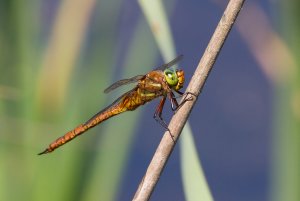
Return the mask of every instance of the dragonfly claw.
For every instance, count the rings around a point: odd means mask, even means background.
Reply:
[[[188,101],[191,101],[195,99],[193,98],[197,99],[197,95],[191,92],[187,92],[185,93],[181,96],[185,96],[182,100],[182,101],[176,109],[175,112],[176,113],[183,105],[185,103]],[[188,98],[188,95],[192,95],[190,96]]]
[[[168,128],[168,131],[173,142],[175,143],[175,137]]]
[[[184,102],[189,101],[191,101],[195,99],[193,98],[197,99],[197,95],[191,92],[187,92],[184,94],[185,96],[183,100]],[[192,95],[190,96],[187,98],[188,95]]]

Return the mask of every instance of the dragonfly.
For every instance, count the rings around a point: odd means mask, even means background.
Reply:
[[[159,97],[161,97],[160,101],[155,111],[153,118],[161,124],[166,129],[170,132],[167,125],[162,117],[162,113],[165,102],[167,98],[170,100],[172,110],[176,111],[180,106],[177,101],[174,92],[175,92],[181,96],[185,93],[178,91],[183,87],[185,79],[183,70],[172,68],[171,67],[180,61],[183,57],[182,54],[171,61],[158,67],[144,75],[138,75],[128,79],[123,79],[116,82],[104,90],[104,93],[108,93],[120,86],[132,83],[137,83],[133,89],[123,94],[108,106],[96,114],[87,121],[53,141],[45,150],[38,154],[39,155],[46,154],[52,152],[63,145],[84,133],[91,128],[101,123],[114,116],[127,111],[133,111],[138,107]]]

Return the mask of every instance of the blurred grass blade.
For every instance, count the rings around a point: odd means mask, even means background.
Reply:
[[[78,60],[81,45],[84,41],[90,19],[92,15],[94,6],[96,1],[82,1],[78,0],[72,1],[65,0],[60,2],[47,46],[42,59],[42,65],[39,72],[36,85],[30,87],[36,89],[35,109],[39,117],[43,117],[44,122],[49,124],[47,129],[42,129],[37,123],[35,125],[39,131],[36,139],[46,138],[43,135],[53,134],[49,140],[53,140],[59,133],[63,134],[63,128],[55,129],[55,125],[48,122],[58,122],[63,116],[62,114],[67,95],[68,95],[70,79],[74,73],[74,69]],[[35,173],[35,177],[39,178],[34,187],[33,195],[35,200],[43,200],[45,201],[54,199],[58,201],[65,200],[70,200],[76,190],[78,177],[74,176],[79,167],[73,164],[79,160],[85,160],[74,154],[67,154],[71,152],[63,152],[43,157],[37,157],[34,152]],[[62,121],[64,126],[68,125],[75,117]],[[57,181],[59,177],[59,185],[55,185]],[[76,189],[72,192],[70,189]],[[31,151],[31,158],[33,153]],[[41,142],[41,140],[36,141]]]
[[[186,185],[183,185],[187,201],[195,201],[199,200],[212,201],[213,199],[210,191],[204,174],[198,157],[196,148],[191,129],[189,125],[190,124],[186,124],[183,130],[183,133],[181,137],[180,151],[181,161],[181,168],[183,183]]]
[[[272,28],[272,25],[263,9],[255,2],[249,2],[245,11],[241,13],[238,23],[236,23],[237,30],[245,42],[254,57],[258,63],[262,71],[270,83],[274,84],[278,83],[283,82],[296,70],[295,61],[293,57],[292,53],[288,46],[285,42],[283,38]]]
[[[182,132],[180,143],[182,176],[185,196],[188,201],[199,201],[197,200],[209,201],[213,200],[207,183],[202,170],[200,162],[198,159],[197,153],[191,130],[188,121],[185,127]],[[153,34],[161,52],[166,63],[177,56],[176,55],[172,36],[167,18],[167,15],[161,1],[159,0],[154,0],[150,1],[144,0],[139,0],[140,5],[149,24],[151,28]],[[196,189],[195,192],[192,190]]]
[[[76,60],[79,54],[81,45],[85,37],[87,26],[91,16],[92,11],[95,6],[96,0],[85,1],[79,0],[66,0],[61,2],[51,35],[44,57],[37,85],[38,86],[37,93],[37,105],[41,109],[40,113],[45,113],[56,115],[56,112],[60,111],[65,101],[65,97],[72,72],[75,66]]]
[[[33,1],[29,4],[23,1],[15,1],[1,1],[0,5],[1,9],[1,17],[0,24],[1,28],[0,39],[1,52],[0,61],[1,67],[0,85],[5,85],[6,90],[7,100],[1,100],[3,109],[0,113],[1,123],[0,136],[1,134],[0,153],[1,162],[0,169],[0,200],[31,200],[31,192],[30,188],[34,182],[33,173],[34,166],[31,159],[27,157],[28,149],[33,143],[29,140],[33,135],[30,131],[32,116],[32,88],[29,87],[34,84],[35,78],[37,45],[36,44],[36,33],[39,28],[38,9],[40,5],[38,1]],[[38,10],[35,12],[30,12],[33,10]],[[20,166],[22,169],[20,172]]]
[[[300,151],[300,60],[299,56],[300,52],[300,42],[299,37],[300,33],[299,14],[299,1],[292,0],[294,1],[284,1],[280,2],[282,19],[276,21],[281,22],[280,27],[282,34],[285,38],[287,45],[292,53],[294,62],[292,67],[284,56],[281,65],[287,70],[287,72],[276,86],[275,109],[275,115],[274,126],[275,136],[273,148],[273,184],[272,195],[273,201],[287,200],[290,201],[300,201],[300,159],[299,155]],[[274,56],[281,58],[282,55],[279,54]]]
[[[299,42],[291,40],[299,40],[299,34],[295,34],[293,38],[289,34],[298,32],[295,32],[296,28],[300,34],[300,27],[298,21],[294,24],[293,23],[297,16],[291,17],[293,12],[285,10],[284,26],[284,30],[289,30],[287,34],[287,39],[284,39],[273,27],[267,15],[257,2],[248,2],[248,8],[242,12],[237,25],[238,30],[256,60],[260,65],[262,72],[264,72],[266,77],[275,89],[275,94],[273,102],[273,128],[271,172],[271,201],[278,201],[285,200],[292,201],[296,201],[300,200],[300,195],[299,191],[300,185],[300,176],[299,172],[300,164],[299,156],[300,150],[300,126],[299,122],[300,116],[300,99],[299,65],[300,61],[292,55],[297,55],[300,49]],[[283,3],[281,4],[288,7],[293,4],[289,2]],[[286,41],[290,41],[289,45]]]
[[[167,62],[174,58],[175,58],[176,54],[175,50],[172,36],[167,18],[166,13],[162,4],[162,0],[139,0],[140,7],[141,7],[147,21],[150,27],[155,39],[161,53],[165,62]]]

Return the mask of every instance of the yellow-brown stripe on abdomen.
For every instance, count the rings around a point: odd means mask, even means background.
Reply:
[[[93,119],[84,125],[88,128],[86,129],[89,129],[93,127],[110,118],[127,110],[125,109],[127,108],[116,107],[114,107],[100,114]]]

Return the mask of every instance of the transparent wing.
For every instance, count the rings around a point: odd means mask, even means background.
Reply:
[[[143,78],[146,75],[138,75],[128,79],[123,79],[118,81],[114,83],[104,90],[104,93],[108,93],[117,88],[123,85],[124,85],[136,82]],[[155,70],[162,70],[162,71],[172,66],[178,62],[183,58],[183,55],[180,55],[171,61],[156,68]]]
[[[124,85],[136,82],[143,78],[146,75],[139,75],[135,76],[131,78],[127,79],[123,79],[118,81],[114,83],[104,90],[104,93],[108,93],[117,88],[123,85]]]
[[[90,123],[96,118],[100,115],[106,112],[109,108],[113,107],[121,101],[122,99],[123,98],[130,95],[130,93],[131,93],[136,90],[136,86],[135,88],[125,93],[118,98],[112,103],[108,106],[97,113],[87,121],[83,124],[86,125],[88,125]]]
[[[183,55],[180,55],[176,57],[176,58],[171,61],[156,68],[155,70],[163,70],[161,71],[165,70],[165,69],[170,67],[174,65],[180,61],[181,59],[182,61]]]

